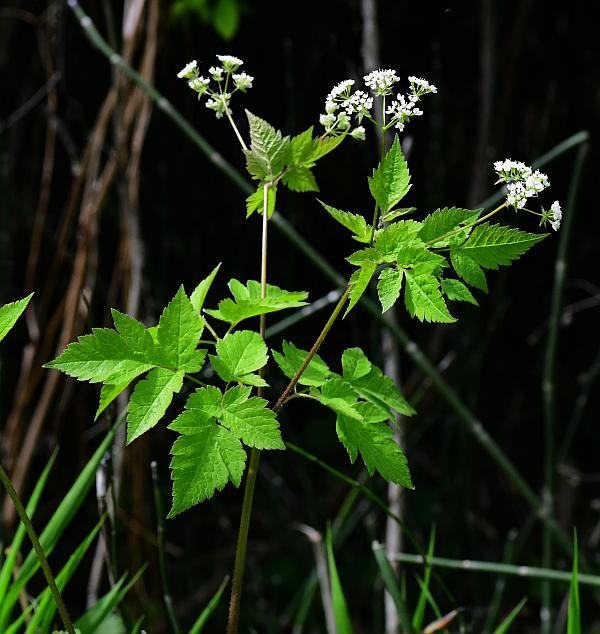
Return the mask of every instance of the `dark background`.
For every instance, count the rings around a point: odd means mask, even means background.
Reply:
[[[126,311],[132,296],[132,270],[141,273],[141,292],[134,311],[146,323],[156,323],[161,310],[182,282],[189,291],[221,260],[223,264],[209,306],[217,303],[229,278],[259,277],[260,223],[256,215],[245,222],[244,194],[157,107],[152,108],[136,178],[127,174],[133,162],[132,133],[123,122],[132,88],[86,37],[66,4],[22,1],[0,4],[0,303],[12,301],[35,289],[34,320],[22,320],[1,347],[0,420],[3,427],[3,463],[12,469],[24,464],[22,491],[28,492],[55,445],[60,444],[59,464],[38,517],[47,518],[87,460],[109,420],[93,424],[98,388],[59,378],[53,388],[40,366],[58,353],[62,332],[69,342],[93,326],[109,325],[111,305]],[[568,533],[577,526],[582,551],[594,570],[600,518],[597,372],[599,339],[598,219],[596,194],[598,111],[600,105],[598,15],[593,2],[379,2],[377,26],[381,67],[428,78],[440,91],[424,101],[424,115],[409,125],[403,138],[414,185],[406,202],[417,207],[420,218],[441,205],[474,207],[494,191],[493,161],[509,157],[529,163],[580,130],[590,133],[580,180],[572,183],[577,146],[544,167],[553,187],[542,202],[561,201],[570,228],[556,376],[557,518]],[[363,16],[360,2],[160,2],[154,18],[143,17],[131,61],[137,69],[155,45],[152,83],[235,168],[244,171],[240,149],[225,120],[217,121],[175,75],[193,57],[205,72],[217,52],[239,55],[256,81],[248,95],[235,95],[235,117],[245,134],[244,106],[292,135],[318,122],[326,94],[338,80],[363,76]],[[401,309],[396,317],[537,492],[542,487],[544,437],[542,383],[559,234],[553,234],[512,267],[488,274],[489,295],[476,294],[481,306],[453,305],[458,324],[439,326],[416,323]],[[500,561],[510,529],[519,530],[518,564],[540,565],[541,529],[525,502],[424,373],[400,350],[400,368],[406,395],[417,402],[418,415],[406,423],[405,443],[416,491],[405,494],[405,522],[425,544],[432,525],[437,525],[436,551],[440,556]],[[288,631],[294,603],[312,566],[312,550],[295,525],[305,522],[323,532],[349,490],[345,485],[294,454],[263,456],[251,535],[243,619],[261,632]],[[182,622],[189,623],[232,566],[241,493],[229,486],[223,494],[167,523],[172,584]],[[151,565],[132,594],[132,612],[148,611],[150,631],[166,631],[156,559],[155,524],[149,463],[156,459],[166,497],[170,495],[167,448],[174,436],[162,427],[127,448],[119,518],[119,570],[133,570],[147,560]],[[356,504],[347,538],[338,550],[338,563],[357,632],[383,632],[381,590],[369,542],[384,537],[385,518],[371,506]],[[346,142],[317,166],[320,197],[338,208],[371,213],[366,178],[376,159],[375,135],[369,130],[366,143]],[[345,277],[352,269],[343,259],[355,248],[309,194],[282,193],[277,200],[280,213]],[[361,474],[336,440],[332,417],[310,405],[293,403],[281,416],[285,436],[355,478]],[[269,281],[317,299],[333,288],[332,283],[275,228],[271,231]],[[476,632],[493,590],[494,576],[440,571],[454,599],[433,588],[443,611],[466,606],[465,624]],[[361,346],[374,361],[383,362],[380,325],[359,308],[332,333],[321,353],[335,370],[343,347]],[[123,56],[121,2],[89,2],[84,7],[100,31]],[[510,580],[505,609],[529,595],[520,631],[536,631],[539,586],[533,582]],[[94,522],[96,505],[92,497],[54,556],[58,562]],[[325,310],[285,332],[299,347],[309,347],[327,317]],[[82,158],[112,86],[116,105],[87,163]],[[83,566],[79,588],[67,591],[67,599],[81,610],[88,569]],[[508,220],[525,230],[537,231],[534,217],[521,214]],[[324,631],[318,599],[308,619],[313,632]],[[583,590],[590,629],[599,607]],[[405,569],[410,598],[417,592],[412,568]],[[554,566],[569,569],[570,563],[557,548]],[[270,381],[274,397],[284,382],[274,371]],[[385,497],[386,484],[376,478],[370,486]],[[565,587],[556,585],[554,605],[559,607]],[[15,526],[5,505],[5,534]],[[73,281],[84,253],[81,284]],[[115,160],[110,179],[101,170]],[[225,600],[213,626],[223,622]],[[140,231],[138,242],[132,237],[131,221]],[[23,443],[35,433],[30,453]],[[94,183],[105,192],[87,192]],[[281,335],[270,342],[277,350]]]

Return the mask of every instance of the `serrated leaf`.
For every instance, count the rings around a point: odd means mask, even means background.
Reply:
[[[381,220],[386,223],[390,223],[397,218],[415,211],[417,207],[409,207],[407,208],[402,208],[394,209],[385,214],[381,215]]]
[[[483,210],[470,210],[454,207],[438,209],[424,219],[422,228],[418,236],[425,242],[429,243],[438,248],[448,246],[450,240],[443,237],[450,233],[459,227],[474,222],[480,215]],[[471,229],[468,229],[457,234],[461,241],[465,239]]]
[[[137,383],[129,402],[127,420],[127,440],[128,444],[156,425],[164,415],[172,400],[174,393],[181,391],[185,371],[181,370],[175,372],[167,369],[155,368],[142,380]]]
[[[258,397],[246,398],[240,401],[228,403],[226,392],[223,406],[222,425],[228,428],[248,446],[260,449],[285,449],[285,445],[282,440],[278,422],[275,413],[269,408],[266,400]]]
[[[428,274],[415,275],[414,271],[409,270],[405,270],[406,283],[405,298],[405,304],[408,311],[412,317],[416,317],[421,321],[448,323],[454,323],[456,320],[449,312],[442,295],[438,279],[432,275]]]
[[[413,269],[415,273],[423,274],[424,273],[435,275],[439,274],[448,264],[445,257],[428,249],[424,246],[414,243],[403,247],[399,251],[396,258],[396,262],[400,267]]]
[[[363,216],[340,210],[333,207],[319,200],[319,202],[334,219],[348,229],[354,234],[353,238],[359,242],[366,243],[370,242],[371,227],[367,224],[365,219]]]
[[[204,428],[204,424],[221,416],[223,395],[220,389],[214,386],[206,386],[208,387],[197,388],[188,398],[184,410],[168,427],[168,428],[181,434],[189,435],[201,432]]]
[[[315,162],[338,147],[345,137],[341,136],[334,137],[328,136],[330,137],[317,137],[313,140],[311,153],[305,160]]]
[[[452,279],[441,279],[441,285],[443,293],[451,300],[468,302],[478,306],[478,303],[468,288],[463,283],[458,280]]]
[[[363,421],[362,415],[356,410],[357,400],[357,395],[354,391],[349,383],[340,377],[336,377],[327,380],[324,384],[320,393],[315,391],[315,396],[325,405],[334,411],[335,413],[357,421]]]
[[[96,421],[102,412],[129,386],[130,382],[114,385],[106,384],[102,386],[100,394],[100,402],[93,421]]]
[[[111,313],[116,330],[122,338],[125,343],[133,350],[141,351],[149,361],[156,356],[156,346],[151,334],[142,323],[129,315],[122,313],[115,309],[111,309]]]
[[[358,269],[353,273],[349,281],[349,304],[344,314],[344,318],[349,313],[359,300],[367,288],[372,277],[377,267],[375,263],[366,262]]]
[[[94,383],[103,382],[110,384],[127,383],[147,371],[153,368],[155,364],[153,359],[149,357],[147,350],[133,350],[119,333],[111,329],[98,329],[92,329],[92,334],[79,337],[77,342],[71,343],[58,358],[44,365],[44,367],[59,370],[74,378]],[[154,355],[154,349],[150,352]]]
[[[232,482],[238,488],[245,468],[246,454],[239,440],[233,433],[211,421],[207,422],[201,420],[198,424],[198,431],[193,434],[180,436],[175,442],[171,450],[172,458],[171,464],[173,485],[173,503],[168,518],[172,517],[202,501],[211,498],[216,490],[222,490],[228,482]]]
[[[360,348],[349,348],[344,351],[342,355],[342,359],[343,377],[345,381],[351,382],[367,375],[371,370],[372,364]]]
[[[313,125],[310,128],[292,138],[290,144],[290,163],[294,165],[310,167],[314,164],[314,159],[312,158],[313,148]]]
[[[369,186],[372,194],[383,214],[389,212],[406,194],[410,188],[410,176],[407,164],[403,155],[398,137],[399,136],[395,135],[394,141],[390,149],[381,161],[378,167],[374,170],[372,178],[369,178]]]
[[[244,319],[285,309],[300,307],[306,305],[305,299],[309,296],[307,292],[294,292],[286,291],[276,286],[267,284],[265,298],[261,299],[261,283],[251,280],[244,286],[239,280],[231,279],[228,285],[233,296],[233,300],[229,298],[219,302],[218,309],[205,309],[205,313],[215,318],[229,323],[236,327]]]
[[[228,335],[217,342],[216,347],[217,355],[210,355],[211,362],[218,375],[226,382],[234,381],[256,385],[268,385],[259,377],[252,374],[264,366],[268,360],[268,349],[260,335],[252,331],[238,331]]]
[[[400,253],[409,246],[413,246],[425,250],[425,246],[418,236],[422,226],[421,223],[413,220],[402,220],[394,223],[376,232],[376,237],[374,246],[378,253],[380,262],[392,262],[396,261]]]
[[[253,178],[262,181],[273,181],[279,176],[283,168],[289,151],[290,141],[289,137],[283,137],[281,133],[264,120],[246,110],[246,114],[249,122],[251,144],[250,149],[245,151],[247,162],[247,170]]]
[[[516,260],[534,245],[545,238],[549,234],[533,234],[502,225],[493,225],[486,222],[476,227],[466,242],[460,246],[454,247],[457,252],[467,255],[483,268],[496,270],[500,265],[510,265],[512,261]]]
[[[200,370],[206,353],[196,349],[203,330],[203,321],[185,293],[183,286],[181,286],[175,296],[163,311],[158,324],[157,337],[161,349],[172,368],[194,373]]]
[[[386,479],[407,488],[414,489],[411,478],[406,458],[401,448],[394,440],[392,429],[385,423],[366,423],[347,417],[338,415],[336,423],[336,430],[340,440],[348,452],[351,462],[354,463],[359,452],[371,476],[376,470]]]
[[[451,262],[457,275],[462,278],[465,282],[474,287],[487,293],[488,289],[485,274],[483,270],[475,260],[461,251],[451,247],[450,254]]]
[[[282,179],[283,184],[287,186],[291,190],[297,192],[318,192],[319,188],[312,172],[310,168],[302,166],[291,166],[285,173]]]
[[[246,218],[250,217],[256,210],[261,215],[262,215],[264,204],[264,187],[261,183],[255,192],[249,195],[246,199]],[[278,185],[274,184],[267,189],[267,210],[268,218],[271,218],[275,210],[277,186]]]
[[[220,268],[221,264],[220,262],[208,276],[199,283],[190,296],[190,301],[195,311],[200,314],[207,294],[214,280],[216,275]]]
[[[282,353],[273,351],[273,357],[286,377],[292,379],[308,354],[308,352],[297,348],[294,344],[283,340],[282,347]],[[331,374],[329,368],[319,355],[315,354],[298,381],[300,385],[319,387],[324,383]]]
[[[386,418],[390,419],[389,408],[393,409],[402,414],[409,416],[414,414],[415,410],[406,400],[391,378],[386,375],[376,366],[372,364],[360,348],[350,348],[345,351],[342,358],[343,372],[343,377],[360,396],[387,413]],[[353,366],[361,367],[361,371],[357,373]],[[365,372],[368,363],[369,371]],[[353,364],[348,361],[353,360]]]
[[[378,295],[382,308],[383,312],[386,312],[389,308],[395,304],[400,294],[403,274],[402,275],[402,270],[398,270],[393,268],[386,268],[381,271],[377,285]]]
[[[12,328],[18,319],[27,307],[33,295],[33,292],[30,295],[18,301],[6,304],[0,307],[0,342],[4,339],[7,334]]]

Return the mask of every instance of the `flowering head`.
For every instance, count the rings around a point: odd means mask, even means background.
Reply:
[[[198,96],[199,101],[206,94],[208,98],[205,105],[209,109],[214,111],[217,118],[221,118],[229,112],[229,106],[232,95],[237,91],[245,92],[252,87],[253,77],[244,72],[235,73],[243,63],[242,59],[229,55],[216,55],[221,65],[217,66],[212,66],[208,69],[209,79],[199,75],[197,61],[193,60],[180,71],[177,76],[187,80],[188,85]]]
[[[534,170],[522,162],[507,159],[503,161],[495,161],[494,168],[499,178],[497,182],[503,182],[506,184],[507,200],[507,205],[512,207],[516,210],[524,208],[529,198],[535,197],[550,185],[547,175],[538,170]]]
[[[392,88],[399,80],[395,70],[389,69],[378,69],[364,76],[365,85],[370,88],[373,93],[379,96],[384,96],[392,93]]]
[[[541,213],[540,226],[545,226],[548,222],[554,231],[558,230],[560,226],[562,218],[562,210],[559,201],[554,201],[549,210],[542,209]]]

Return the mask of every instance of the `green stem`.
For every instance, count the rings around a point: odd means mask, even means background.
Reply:
[[[66,630],[70,634],[75,634],[75,630],[67,609],[63,601],[53,575],[38,538],[31,521],[22,503],[7,474],[0,464],[0,479],[8,494],[12,501],[30,539],[57,608]]]
[[[257,478],[261,451],[252,447],[247,477],[246,476],[238,537],[233,575],[227,630],[227,634],[236,634],[238,625],[243,583],[243,578],[246,559],[249,528],[252,510],[254,492]],[[267,294],[267,258],[268,236],[268,195],[271,184],[264,182],[263,187],[263,207],[261,241],[261,299],[265,299]],[[266,314],[261,314],[260,319],[260,334],[264,341],[266,325]],[[258,397],[262,396],[262,388],[258,387]],[[259,376],[263,376],[264,368],[261,368]]]
[[[247,151],[247,147],[234,121],[231,115],[229,108],[226,108],[226,113],[227,117],[242,148],[244,152]]]
[[[379,128],[381,136],[381,152],[380,161],[384,161],[386,145],[385,138],[386,140],[385,129],[385,94],[382,98],[382,110],[381,119],[382,117],[381,127]],[[370,247],[373,243],[379,215],[379,206],[376,200],[369,244]]]
[[[349,286],[347,286],[330,317],[323,329],[296,373],[275,404],[272,409],[276,412],[279,411],[294,389],[298,381],[306,369],[312,359],[319,349],[344,306],[349,296]]]
[[[567,583],[571,581],[572,573],[547,568],[524,566],[472,560],[461,560],[400,553],[393,560],[403,563],[409,563],[421,565],[428,565],[474,572],[481,572],[507,575],[530,579],[539,579]],[[585,574],[578,574],[578,580],[580,584],[596,587],[600,587],[600,576]]]

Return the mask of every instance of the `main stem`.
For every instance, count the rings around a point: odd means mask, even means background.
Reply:
[[[227,634],[236,634],[238,626],[244,571],[246,559],[248,536],[255,486],[258,472],[260,457],[260,450],[252,447],[244,492],[234,568],[227,629]],[[268,193],[271,183],[263,183],[263,213],[261,251],[261,299],[266,299],[267,283],[267,256],[268,234]],[[263,313],[260,317],[260,335],[264,340],[266,323],[266,317]],[[258,387],[258,396],[262,396],[262,388]],[[260,375],[264,374],[261,368]]]
[[[75,634],[75,630],[67,609],[63,601],[51,570],[31,521],[22,503],[7,474],[0,464],[0,479],[12,501],[30,539],[55,603],[57,607],[65,628],[69,634]]]

